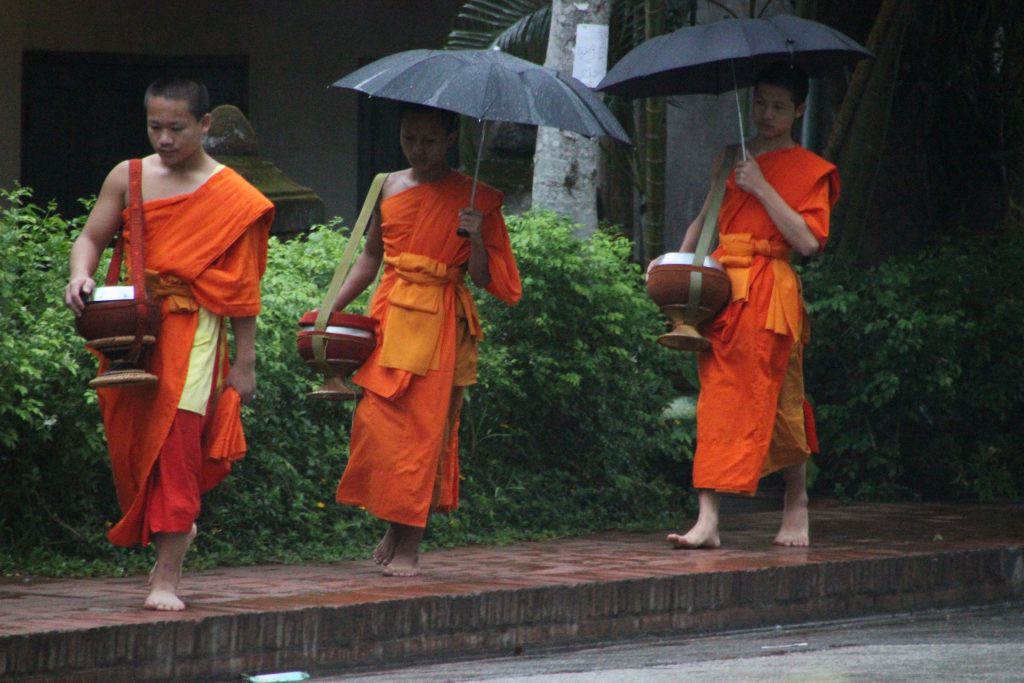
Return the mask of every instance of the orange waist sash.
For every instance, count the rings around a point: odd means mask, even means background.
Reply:
[[[474,301],[464,282],[465,268],[452,267],[426,256],[404,252],[396,256],[385,256],[384,262],[395,270],[397,278],[388,296],[389,307],[386,316],[379,360],[381,366],[406,370],[421,376],[439,367],[441,339],[445,317],[444,296],[446,286],[454,287],[457,308],[461,308],[468,322],[470,334],[479,341],[483,335]]]
[[[774,281],[764,327],[778,334],[792,336],[795,341],[801,337],[801,308],[799,284],[796,274],[789,262],[791,250],[787,244],[754,238],[750,233],[721,234],[720,243],[722,251],[719,260],[725,268],[732,287],[732,301],[747,300],[749,295],[750,275],[755,256],[764,256],[770,258]]]
[[[163,274],[151,269],[145,269],[146,287],[154,298],[168,298],[169,313],[185,313],[197,311],[199,307],[188,284],[176,276]]]

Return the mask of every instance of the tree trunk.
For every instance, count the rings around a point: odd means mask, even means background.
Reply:
[[[644,154],[644,193],[645,197],[643,219],[644,265],[664,252],[665,204],[665,163],[666,125],[665,102],[663,97],[651,97],[645,99]],[[645,37],[648,41],[664,32],[666,9],[664,0],[645,0]]]
[[[591,235],[597,229],[597,190],[599,151],[598,142],[570,132],[546,127],[539,127],[535,149],[532,200],[534,208],[550,210],[569,217],[579,225],[577,234],[582,237]],[[564,72],[577,72],[581,65],[574,62],[578,25],[585,24],[608,26],[612,0],[591,0],[587,1],[553,0],[551,24],[545,66]],[[607,65],[607,47],[603,56],[602,71]]]

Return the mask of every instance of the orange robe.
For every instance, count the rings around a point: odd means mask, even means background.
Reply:
[[[147,495],[155,462],[172,426],[186,379],[193,337],[198,323],[198,304],[216,315],[228,317],[255,317],[260,309],[260,280],[265,269],[269,229],[274,215],[274,205],[232,169],[222,168],[191,194],[147,201],[143,206],[145,219],[145,268],[157,272],[163,288],[180,290],[182,295],[161,297],[162,324],[146,367],[160,379],[156,384],[97,390],[118,499],[123,516],[107,533],[112,544],[126,546],[146,543],[148,535],[143,523],[147,505]],[[246,445],[240,418],[240,398],[232,388],[213,392],[202,431],[203,465],[200,488],[204,493],[218,484],[230,470],[230,463],[244,456]],[[222,386],[228,371],[226,335],[222,333],[215,380]],[[131,229],[126,227],[126,240],[131,240]]]
[[[713,255],[725,265],[732,284],[732,301],[704,330],[712,349],[697,355],[701,390],[697,407],[697,443],[693,472],[694,488],[753,494],[762,475],[802,462],[811,455],[806,420],[812,418],[803,395],[802,349],[809,335],[798,278],[789,263],[790,248],[758,199],[736,187],[734,173],[729,178],[719,217],[720,244]],[[830,212],[840,192],[836,167],[800,146],[765,153],[756,158],[765,178],[788,204],[802,216],[823,249],[828,237]]]
[[[349,460],[337,490],[337,502],[362,506],[379,518],[411,526],[425,527],[430,511],[448,511],[458,506],[458,422],[463,387],[476,383],[476,346],[483,336],[476,309],[463,277],[470,253],[470,242],[455,233],[460,208],[469,206],[471,179],[453,170],[441,181],[415,186],[382,200],[380,207],[385,269],[370,306],[370,315],[379,321],[377,347],[357,373],[354,381],[366,390],[354,413]],[[478,185],[474,206],[485,215],[482,230],[489,261],[491,280],[487,292],[512,305],[522,296],[519,276],[501,211],[502,194],[484,185]]]

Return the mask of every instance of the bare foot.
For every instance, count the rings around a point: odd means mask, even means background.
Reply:
[[[154,534],[153,541],[157,551],[157,561],[150,574],[149,583],[151,590],[144,603],[144,609],[163,611],[180,611],[185,609],[186,605],[177,595],[184,557],[196,535],[196,528],[194,524],[188,533],[164,533]]]
[[[801,496],[786,496],[782,522],[779,532],[774,540],[774,544],[791,547],[809,547],[809,531],[808,498],[805,493]]]
[[[190,547],[197,534],[197,527],[194,523],[188,533],[188,542]],[[146,585],[151,587],[153,579],[153,575],[157,568],[157,562],[155,562],[147,576]],[[179,567],[178,575],[178,579],[180,582],[181,571]]]
[[[668,534],[667,541],[673,545],[674,549],[711,549],[720,547],[721,543],[717,530],[708,530],[699,523],[684,535],[676,534]]]
[[[426,529],[419,527],[415,527],[394,523],[390,526],[394,533],[394,541],[391,558],[383,571],[383,576],[398,577],[409,577],[419,575],[420,571],[418,561],[418,550]]]
[[[405,557],[400,559],[396,557],[391,563],[384,567],[382,574],[385,576],[392,577],[411,577],[418,576],[420,573],[418,562],[418,557],[413,558],[410,564]]]
[[[373,552],[372,557],[375,563],[379,565],[386,566],[391,562],[395,553],[396,535],[393,525],[388,527],[387,531]]]
[[[151,591],[144,604],[145,609],[160,611],[183,611],[186,607],[185,603],[175,594],[176,588],[158,588],[154,586]]]
[[[698,494],[699,509],[697,522],[685,535],[675,534],[668,534],[667,541],[672,544],[675,549],[706,549],[717,548],[721,545],[718,527],[720,500],[720,496],[717,492],[707,489],[699,489]]]

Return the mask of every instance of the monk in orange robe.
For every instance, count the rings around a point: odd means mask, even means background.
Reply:
[[[464,389],[476,381],[477,343],[484,338],[474,301],[464,282],[467,272],[474,283],[510,305],[520,300],[521,284],[501,211],[501,193],[479,183],[471,207],[472,179],[448,168],[444,158],[456,139],[454,113],[410,104],[401,115],[400,143],[411,168],[388,175],[369,230],[366,246],[338,294],[333,308],[341,310],[373,281],[382,261],[385,268],[368,313],[379,322],[377,347],[357,373],[354,381],[365,390],[353,418],[349,460],[337,490],[337,502],[361,506],[391,525],[372,556],[388,576],[410,576],[418,574],[418,550],[430,513],[455,510],[459,499],[458,427]]]
[[[95,284],[92,278],[100,255],[124,221],[127,243],[139,234],[129,219],[130,185],[135,181],[143,199],[145,270],[148,291],[161,305],[161,325],[146,368],[158,377],[158,383],[97,390],[122,518],[108,532],[110,542],[123,546],[155,544],[157,555],[145,608],[176,611],[186,607],[177,594],[183,558],[196,533],[201,494],[216,486],[247,449],[240,418],[240,405],[249,401],[255,389],[255,317],[260,309],[260,280],[265,268],[269,228],[274,216],[273,204],[236,173],[215,161],[204,152],[201,142],[210,125],[209,98],[203,85],[183,78],[155,81],[146,92],[147,127],[155,155],[121,163],[110,172],[83,230],[72,248],[65,302],[79,316]],[[228,361],[228,340],[224,320],[230,318],[235,341],[235,365]],[[127,247],[129,273],[143,264],[132,263]],[[133,165],[142,175],[135,179]]]
[[[828,238],[830,210],[839,196],[839,180],[835,166],[796,144],[790,135],[793,124],[804,113],[808,79],[796,68],[785,62],[768,68],[759,75],[754,92],[753,116],[758,134],[748,145],[749,158],[738,162],[728,179],[719,217],[719,245],[712,255],[724,265],[732,286],[731,303],[703,330],[712,346],[697,357],[701,389],[697,407],[697,441],[692,482],[698,491],[699,515],[696,524],[685,534],[669,534],[668,539],[676,548],[711,548],[720,546],[718,523],[720,492],[754,495],[761,477],[782,470],[786,488],[782,524],[774,543],[789,546],[807,546],[809,541],[805,463],[817,448],[812,414],[804,396],[802,358],[809,333],[799,280],[789,261],[792,250],[809,257],[822,251]],[[697,219],[688,227],[680,251],[694,251],[710,201],[710,196]],[[715,161],[715,175],[723,162],[724,154]]]

